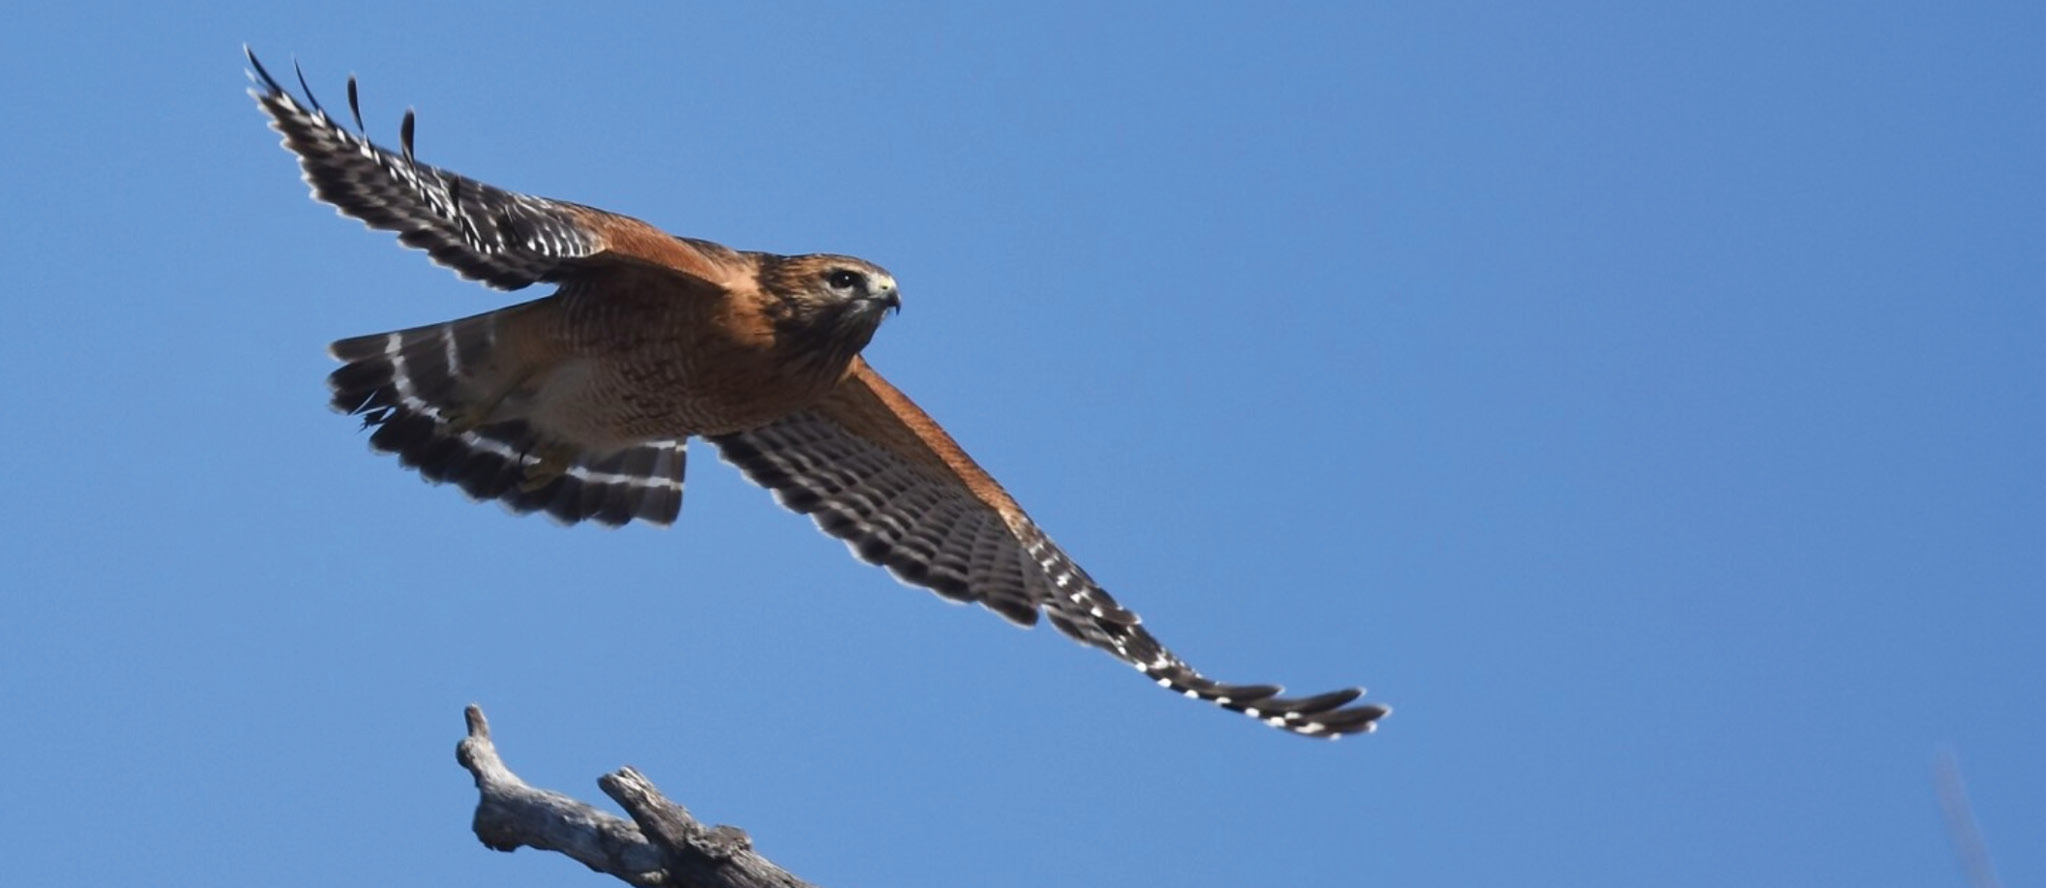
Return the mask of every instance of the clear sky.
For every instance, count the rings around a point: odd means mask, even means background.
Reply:
[[[2046,7],[2036,3],[1010,4],[1005,7],[496,3],[460,9],[373,0],[340,4],[25,4],[0,29],[7,346],[0,350],[12,471],[0,534],[0,881],[10,885],[601,885],[563,857],[487,852],[467,832],[473,791],[452,758],[465,703],[485,706],[510,765],[534,783],[595,799],[598,774],[632,763],[707,820],[744,826],[767,855],[821,885],[1957,886],[1961,881],[1932,787],[1936,750],[1956,751],[1990,850],[2008,884],[2046,884]],[[328,340],[467,315],[535,295],[488,292],[314,203],[243,90],[244,42],[337,105],[352,71],[378,137],[416,107],[422,157],[502,186],[599,205],[747,250],[852,252],[891,268],[906,298],[867,355],[958,437],[1077,559],[1194,664],[1218,678],[1316,691],[1359,683],[1396,710],[1375,736],[1316,744],[1162,693],[1102,654],[897,585],[698,449],[676,528],[566,529],[422,484],[325,407]]]

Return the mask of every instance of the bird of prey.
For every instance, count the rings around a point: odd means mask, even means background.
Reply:
[[[561,522],[670,524],[680,513],[687,439],[703,437],[750,479],[848,545],[854,555],[949,600],[977,603],[1024,627],[1045,616],[1061,633],[1113,655],[1165,688],[1237,711],[1296,734],[1329,738],[1370,731],[1388,708],[1358,701],[1362,688],[1289,699],[1278,686],[1223,684],[1203,676],[1173,654],[1040,530],[1010,495],[930,418],[859,355],[901,298],[894,276],[876,264],[846,255],[740,252],[706,240],[673,236],[639,220],[592,207],[506,191],[415,160],[412,113],[404,116],[397,152],[374,144],[364,135],[354,79],[347,86],[353,130],[326,113],[299,75],[302,100],[287,90],[250,54],[252,95],[300,166],[314,198],[417,249],[465,278],[510,291],[545,282],[557,290],[544,298],[445,323],[345,339],[330,346],[342,366],[329,377],[335,409],[363,417],[370,443],[426,477],[521,512],[543,511]]]

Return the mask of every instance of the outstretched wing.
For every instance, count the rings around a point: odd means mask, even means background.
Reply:
[[[559,282],[588,262],[608,260],[649,264],[725,286],[751,269],[736,252],[712,242],[674,237],[639,220],[578,204],[510,192],[416,161],[413,150],[414,115],[408,110],[400,129],[400,150],[396,153],[372,143],[363,134],[355,80],[348,81],[348,101],[356,132],[346,129],[320,106],[300,75],[304,103],[290,93],[248,52],[255,99],[283,137],[282,145],[297,155],[313,196],[374,229],[397,232],[402,244],[427,251],[434,260],[466,278],[511,291],[539,282]]]
[[[1223,706],[1301,735],[1328,737],[1371,731],[1387,707],[1353,703],[1364,691],[1354,688],[1301,698],[1283,698],[1277,685],[1226,685],[1204,677],[1163,646],[1142,626],[1139,617],[1119,605],[1032,522],[1010,496],[919,408],[862,361],[825,403],[756,429],[708,438],[751,480],[773,491],[784,506],[812,517],[824,532],[844,541],[858,558],[885,566],[901,580],[954,600],[977,602],[1019,624],[1032,625],[1041,613],[1061,632],[1085,644],[1105,650],[1168,689]]]

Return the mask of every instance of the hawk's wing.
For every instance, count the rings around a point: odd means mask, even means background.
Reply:
[[[1223,685],[1200,675],[1157,641],[1134,614],[1120,606],[1032,522],[1010,496],[927,415],[862,361],[826,402],[754,430],[708,438],[751,480],[772,490],[786,507],[810,515],[825,532],[844,541],[860,559],[885,566],[901,580],[955,600],[977,602],[1021,625],[1034,624],[1040,611],[1064,634],[1114,655],[1166,688],[1215,703],[1300,734],[1330,737],[1369,731],[1389,709],[1375,704],[1352,704],[1363,692],[1355,688],[1302,698],[1282,698],[1276,685]]]
[[[751,265],[734,251],[712,242],[674,237],[640,220],[573,203],[510,192],[416,161],[412,149],[413,115],[408,111],[401,128],[400,151],[394,153],[343,127],[318,104],[300,76],[305,103],[285,90],[249,52],[256,89],[251,90],[287,149],[297,155],[313,196],[374,229],[397,232],[402,243],[422,250],[463,277],[512,291],[537,282],[558,282],[591,261],[626,261],[652,265],[721,285],[750,272]],[[352,77],[347,96],[357,130],[363,129]]]

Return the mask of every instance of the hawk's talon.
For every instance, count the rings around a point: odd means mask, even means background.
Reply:
[[[520,373],[488,397],[444,408],[441,415],[441,423],[452,434],[458,436],[472,432],[490,423],[508,398],[521,389],[531,372]]]
[[[495,405],[464,404],[447,408],[442,412],[441,423],[451,435],[458,436],[472,432],[484,425]]]
[[[526,463],[523,468],[523,479],[518,486],[522,493],[534,493],[544,489],[566,474],[573,463],[576,454],[573,449],[560,445],[545,445],[538,450],[535,461]]]

